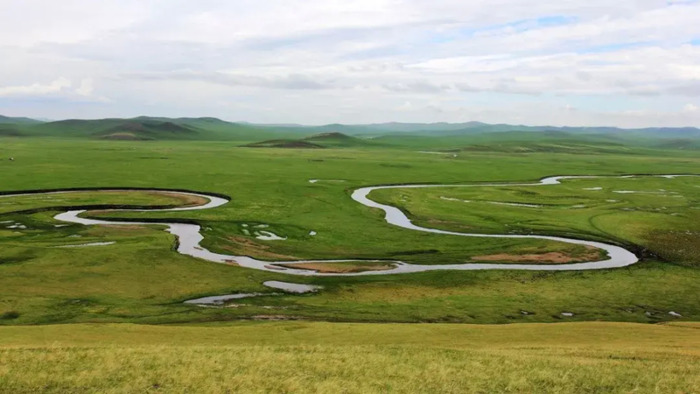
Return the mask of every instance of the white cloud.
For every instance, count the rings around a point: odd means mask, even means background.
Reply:
[[[696,113],[700,112],[700,107],[691,103],[687,103],[683,108],[683,112],[690,113]]]
[[[50,95],[59,93],[71,87],[71,81],[63,77],[61,77],[47,84],[35,83],[30,85],[18,86],[6,86],[4,87],[0,86],[0,97],[42,96]]]
[[[350,2],[338,0],[201,1],[175,0],[80,1],[0,0],[0,59],[0,112],[21,106],[24,115],[70,117],[76,100],[103,102],[86,110],[90,116],[130,116],[154,111],[161,115],[210,115],[255,121],[319,123],[325,122],[510,120],[536,124],[564,121],[579,124],[659,122],[700,125],[694,111],[680,108],[700,94],[700,46],[690,44],[700,36],[700,3],[683,1],[627,0],[612,2],[599,0],[535,2],[523,0],[441,0],[363,0]],[[38,96],[66,100],[46,105],[30,101]],[[577,111],[562,109],[562,101]]]
[[[0,98],[13,99],[21,99],[25,98],[32,99],[42,98],[47,99],[65,99],[71,101],[85,101],[108,102],[108,98],[93,95],[93,84],[92,79],[88,78],[82,80],[77,87],[71,80],[65,77],[59,77],[53,81],[46,83],[34,83],[26,85],[6,86],[0,86]]]

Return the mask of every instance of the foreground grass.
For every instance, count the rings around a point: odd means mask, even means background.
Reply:
[[[633,392],[697,392],[700,388],[700,326],[694,323],[663,325],[611,323],[521,324],[504,326],[368,324],[344,324],[293,322],[249,322],[218,326],[149,326],[125,324],[89,325],[84,324],[30,327],[0,327],[0,392],[254,392]]]

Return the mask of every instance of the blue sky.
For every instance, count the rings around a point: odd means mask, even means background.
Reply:
[[[0,114],[49,118],[91,118],[147,115],[164,116],[216,116],[224,119],[271,123],[283,123],[458,122],[474,120],[496,123],[639,126],[700,126],[700,2],[695,0],[575,1],[536,2],[517,0],[375,0],[197,1],[180,0],[0,1]]]

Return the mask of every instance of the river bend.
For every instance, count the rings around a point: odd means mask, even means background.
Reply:
[[[364,187],[354,190],[351,196],[353,200],[367,207],[380,209],[385,212],[386,223],[406,229],[431,233],[456,236],[488,238],[541,239],[589,246],[601,249],[607,252],[607,258],[599,261],[564,264],[519,264],[475,263],[424,265],[392,260],[359,260],[353,259],[274,261],[262,261],[249,256],[239,256],[215,253],[201,246],[202,237],[200,225],[185,223],[161,223],[90,219],[79,216],[86,210],[72,210],[55,215],[55,219],[60,221],[85,225],[161,225],[178,239],[177,249],[179,253],[217,263],[236,264],[242,267],[288,274],[310,276],[345,276],[378,275],[421,272],[439,270],[508,270],[563,271],[605,269],[624,267],[638,262],[637,256],[625,248],[607,243],[555,236],[533,235],[495,234],[466,233],[436,229],[415,225],[399,208],[379,203],[369,198],[371,191],[382,189],[453,187],[535,186],[558,185],[562,179],[601,178],[605,176],[553,176],[531,183],[487,183],[460,185],[448,184],[421,184],[387,185]],[[353,262],[354,261],[373,261],[393,264],[394,268],[389,270],[348,273],[322,273],[311,270],[282,267],[276,264],[291,265],[305,263]],[[142,212],[199,210],[216,208],[230,201],[221,197],[200,193],[164,190],[152,190],[205,198],[209,201],[204,205],[161,209],[120,209],[112,211],[137,211]],[[13,197],[38,194],[36,193],[7,194],[0,197]],[[47,192],[39,194],[54,194],[76,192],[72,190]],[[684,175],[652,175],[659,177],[671,178]],[[108,191],[118,191],[123,189],[98,189]],[[627,175],[619,177],[634,177],[637,175]]]

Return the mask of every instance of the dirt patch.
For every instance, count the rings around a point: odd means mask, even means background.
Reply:
[[[243,255],[266,259],[273,259],[277,260],[279,259],[294,260],[299,258],[294,256],[284,255],[269,251],[270,246],[257,243],[243,236],[228,236],[226,239],[235,245],[222,245],[222,249],[232,252],[239,255]]]
[[[193,195],[176,193],[168,192],[152,191],[147,193],[150,195],[164,196],[178,200],[182,206],[199,206],[207,204],[209,201],[207,198]]]
[[[96,194],[106,195],[110,197],[117,197],[127,202],[122,204],[128,204],[130,195],[142,193],[151,196],[163,198],[164,197],[172,201],[165,201],[161,200],[154,203],[148,203],[144,205],[158,205],[187,206],[198,206],[207,204],[210,200],[200,196],[163,191],[152,191],[126,190],[120,191],[109,190],[105,191],[97,191]],[[102,214],[109,211],[101,210],[91,210],[90,213],[93,214],[97,213]]]
[[[281,267],[300,269],[314,270],[320,273],[351,273],[369,271],[383,271],[392,269],[396,266],[392,264],[378,263],[300,263],[298,264],[280,264]]]
[[[488,261],[511,262],[547,263],[565,263],[591,261],[597,260],[600,256],[599,250],[590,246],[586,246],[587,251],[585,253],[574,256],[561,252],[552,252],[537,254],[523,254],[519,255],[502,253],[498,254],[475,256],[470,258],[475,261]]]
[[[83,234],[89,236],[95,236],[99,237],[110,236],[133,236],[141,234],[146,231],[151,230],[147,227],[136,225],[101,225],[91,227],[81,232]]]

